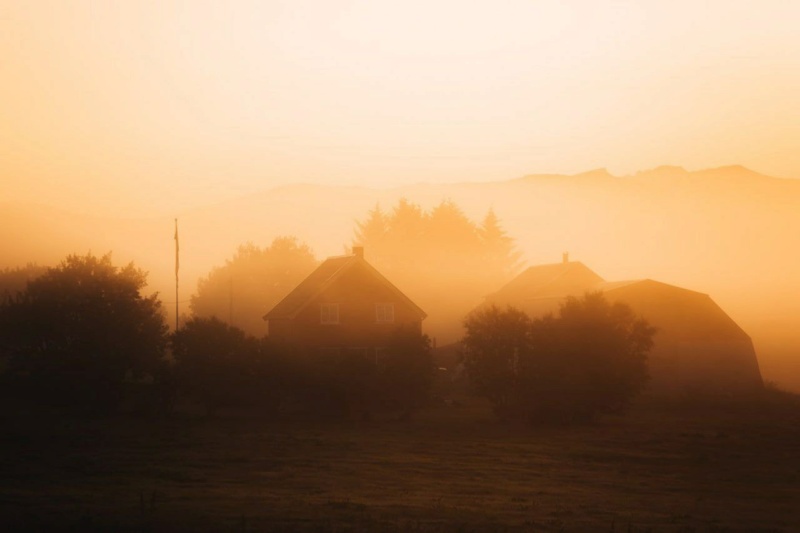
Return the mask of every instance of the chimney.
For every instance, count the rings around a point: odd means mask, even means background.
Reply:
[[[364,255],[364,247],[362,246],[354,246],[353,245],[352,250],[353,255],[359,258],[363,259]]]
[[[569,261],[569,252],[563,252],[562,255],[562,260],[563,264],[567,264]]]

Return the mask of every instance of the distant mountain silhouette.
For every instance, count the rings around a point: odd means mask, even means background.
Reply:
[[[800,195],[800,180],[775,178],[735,165],[692,172],[676,166],[664,166],[626,176],[613,176],[605,168],[573,175],[541,174],[495,182],[467,182],[447,184],[416,184],[384,189],[304,184],[281,187],[180,214],[182,300],[188,300],[198,278],[232,255],[238,245],[248,241],[266,247],[277,235],[294,235],[309,244],[319,258],[342,253],[352,237],[355,222],[377,203],[388,210],[403,196],[427,209],[446,199],[454,201],[472,220],[479,220],[493,207],[507,233],[514,238],[529,264],[553,263],[567,250],[572,258],[590,264],[606,279],[652,278],[709,294],[753,337],[765,379],[793,379],[800,390]],[[0,267],[21,265],[31,261],[51,265],[69,253],[114,251],[114,262],[133,260],[150,274],[151,288],[160,291],[165,301],[174,300],[172,219],[166,218],[132,220],[77,216],[52,207],[0,204],[0,238],[4,244]]]

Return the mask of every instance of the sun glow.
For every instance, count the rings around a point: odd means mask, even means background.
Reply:
[[[800,176],[800,153],[791,142],[800,134],[798,102],[800,45],[791,22],[800,18],[800,3],[771,2],[754,12],[747,2],[678,3],[558,1],[325,2],[307,1],[157,3],[35,2],[3,6],[0,21],[4,66],[0,74],[0,160],[7,199],[56,203],[81,212],[165,213],[286,183],[306,181],[384,186],[411,182],[502,179],[535,171],[577,172],[604,165],[620,175],[670,162],[697,169],[737,162],[775,176]]]

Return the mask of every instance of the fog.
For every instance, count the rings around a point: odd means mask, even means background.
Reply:
[[[281,187],[181,213],[178,217],[180,244],[180,311],[187,316],[200,279],[232,258],[240,244],[267,247],[279,236],[291,236],[308,245],[316,261],[346,253],[359,242],[358,223],[367,221],[376,208],[390,217],[403,199],[428,219],[439,208],[450,204],[456,220],[452,236],[444,223],[421,244],[408,243],[390,251],[371,249],[366,241],[365,257],[429,314],[422,328],[441,345],[460,338],[462,316],[507,282],[520,267],[559,262],[564,251],[608,280],[651,279],[708,294],[752,337],[764,379],[800,391],[800,265],[800,249],[794,241],[800,232],[800,181],[768,177],[738,166],[691,172],[678,167],[662,167],[628,176],[614,176],[602,170],[575,175],[536,175],[496,182],[437,185],[423,184],[392,188],[341,187],[309,185]],[[173,218],[141,218],[89,217],[42,205],[2,204],[0,211],[0,237],[4,243],[0,267],[13,267],[32,263],[55,265],[69,253],[112,253],[116,264],[132,261],[149,273],[149,290],[158,292],[172,317],[175,301]],[[500,226],[521,256],[516,269],[502,271],[477,268],[487,260],[472,243],[490,209],[497,215]],[[265,302],[261,313],[266,313],[273,303]]]

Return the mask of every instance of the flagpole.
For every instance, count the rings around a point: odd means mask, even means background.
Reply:
[[[179,270],[179,250],[178,227],[178,221],[176,217],[175,222],[175,232],[174,236],[175,244],[175,292],[176,296],[175,309],[175,330],[177,331],[179,327],[179,276],[178,278]]]

